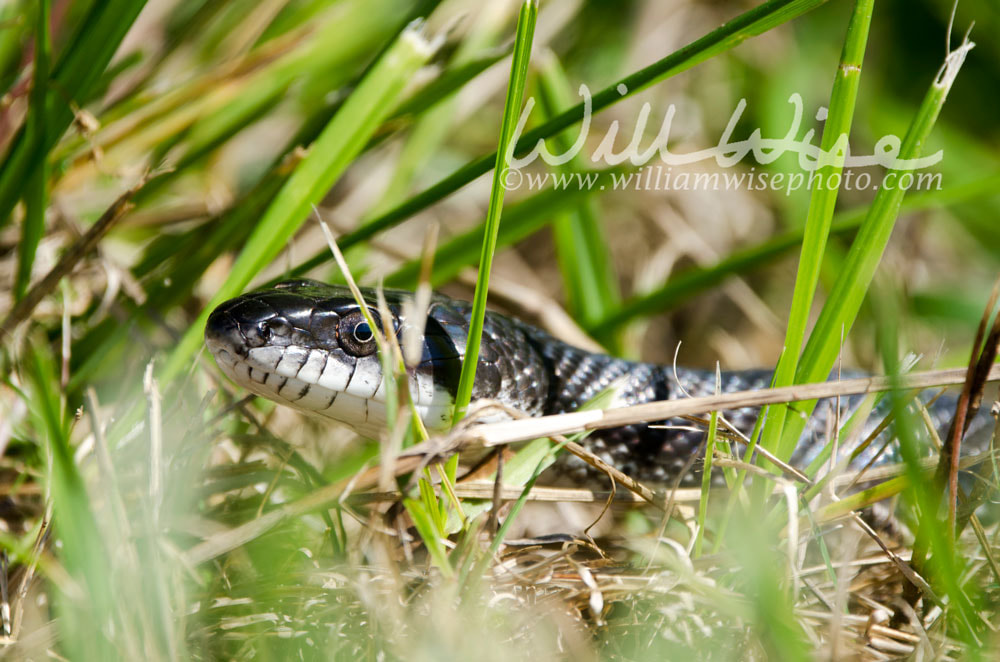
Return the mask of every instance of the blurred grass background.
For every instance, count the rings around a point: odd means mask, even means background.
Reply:
[[[497,149],[519,2],[376,0],[150,1],[14,0],[0,8],[0,309],[5,317],[55,270],[61,275],[3,336],[0,437],[4,489],[2,593],[6,650],[29,659],[51,650],[71,659],[288,657],[503,658],[513,654],[588,658],[879,656],[919,652],[958,657],[996,653],[996,578],[975,541],[958,576],[975,609],[927,606],[920,626],[889,630],[880,614],[896,613],[900,579],[870,557],[879,550],[849,527],[817,527],[794,561],[764,533],[731,522],[723,550],[691,561],[691,528],[660,522],[660,512],[625,511],[593,532],[614,542],[510,548],[483,579],[443,580],[413,540],[401,546],[371,504],[350,502],[328,515],[302,514],[202,564],[183,552],[353,473],[378,455],[377,444],[243,395],[224,381],[200,347],[198,320],[214,301],[293,272],[339,281],[318,225],[307,218],[314,201],[344,243],[353,272],[363,283],[413,287],[427,229],[440,228],[433,281],[442,291],[471,300],[492,181],[481,175],[447,196],[438,187]],[[528,191],[508,190],[493,265],[490,302],[566,337],[599,344],[612,353],[668,363],[676,350],[684,365],[734,369],[776,365],[784,342],[809,191]],[[783,136],[792,117],[789,94],[803,96],[805,130],[822,131],[815,110],[827,105],[853,2],[551,1],[540,5],[525,93],[537,101],[529,131],[577,103],[580,82],[596,94],[753,9],[772,21],[765,32],[739,27],[701,62],[679,58],[683,70],[595,113],[585,156],[568,165],[574,171],[606,167],[585,157],[616,120],[626,143],[643,103],[651,104],[647,143],[670,104],[677,106],[670,151],[685,152],[715,146],[740,98],[748,103],[734,135]],[[950,44],[975,20],[972,49],[923,151],[943,150],[941,190],[910,192],[878,271],[894,301],[897,354],[921,354],[921,367],[963,367],[1000,262],[1000,44],[1000,7],[992,0],[960,3]],[[851,148],[866,155],[886,133],[903,136],[944,58],[951,2],[886,0],[875,4],[851,132]],[[813,317],[840,273],[854,231],[875,191],[841,191]],[[513,537],[581,532],[600,510],[528,505]],[[843,364],[881,373],[884,358],[875,338],[883,321],[866,302],[844,346]],[[448,540],[456,567],[476,561],[476,528]],[[738,171],[793,172],[797,159],[788,155],[764,167],[745,159]],[[106,224],[62,275],[58,262]],[[108,216],[108,209],[128,190],[130,209]],[[572,127],[550,141],[565,146],[577,137]],[[984,624],[955,624],[971,612]],[[719,169],[707,161],[690,172]]]

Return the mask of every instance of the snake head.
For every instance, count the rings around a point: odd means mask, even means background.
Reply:
[[[240,296],[220,304],[209,316],[205,332],[206,344],[222,371],[236,383],[261,396],[304,411],[344,422],[368,436],[376,436],[385,424],[386,388],[373,330],[348,288],[306,280],[295,280]],[[435,381],[435,366],[444,357],[453,359],[458,356],[450,336],[428,329],[424,342],[424,355],[410,382],[410,391],[426,423],[435,428],[447,423],[452,396]],[[386,290],[391,328],[398,335],[407,327],[402,305],[407,293]],[[375,291],[362,290],[368,311],[376,325],[384,326],[377,309]]]

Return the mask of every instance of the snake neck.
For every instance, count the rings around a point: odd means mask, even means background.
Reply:
[[[587,351],[564,343],[537,329],[529,327],[524,330],[527,343],[540,358],[548,375],[548,393],[541,413],[551,414],[575,411],[613,384],[617,389],[616,404],[629,405],[661,400],[712,395],[716,390],[716,376],[714,371],[667,366],[645,362],[637,362]],[[722,372],[719,388],[722,393],[763,388],[769,384],[772,371],[765,370]]]
[[[606,355],[593,353],[564,343],[542,332],[533,330],[527,334],[528,344],[540,358],[548,375],[548,388],[541,414],[551,414],[575,411],[613,385],[619,388],[615,401],[621,403],[638,403],[672,398],[674,391],[662,367],[654,364],[634,362]]]

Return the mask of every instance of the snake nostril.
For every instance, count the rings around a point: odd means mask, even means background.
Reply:
[[[236,359],[232,357],[245,355],[247,347],[247,339],[241,332],[238,322],[230,313],[222,309],[217,309],[210,316],[206,323],[205,334],[206,343],[212,353],[224,363],[231,363]]]

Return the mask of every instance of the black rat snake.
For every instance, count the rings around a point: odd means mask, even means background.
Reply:
[[[374,335],[348,288],[299,279],[229,300],[213,311],[206,326],[206,343],[225,374],[248,390],[279,403],[345,423],[366,436],[377,438],[386,425],[385,389]],[[486,317],[472,399],[490,398],[532,416],[573,411],[613,383],[618,385],[617,405],[624,405],[715,393],[715,372],[630,361],[575,348],[522,321],[490,311]],[[682,421],[660,421],[659,425],[639,424],[592,432],[584,442],[588,449],[637,480],[664,483],[680,478],[683,485],[693,483],[699,476],[701,463],[689,461],[699,451],[706,434]],[[412,400],[429,430],[448,428],[465,348],[472,304],[435,294],[424,322],[420,360],[409,379]],[[795,466],[806,466],[825,445],[834,402],[824,402],[815,410],[790,462]],[[723,372],[721,387],[723,392],[765,388],[771,381],[770,370]],[[387,290],[385,294],[394,330],[401,338],[413,323],[404,304],[413,296],[406,292]],[[733,426],[747,435],[752,429],[759,410],[748,408],[723,413]],[[939,428],[945,426],[954,410],[954,397],[940,398],[929,410]],[[559,464],[567,475],[584,480],[592,471],[582,462],[569,456]],[[373,290],[363,292],[376,323],[381,325]],[[842,421],[860,398],[842,398]],[[861,467],[879,447],[874,444],[854,461]],[[880,463],[899,459],[891,449],[879,458]]]

